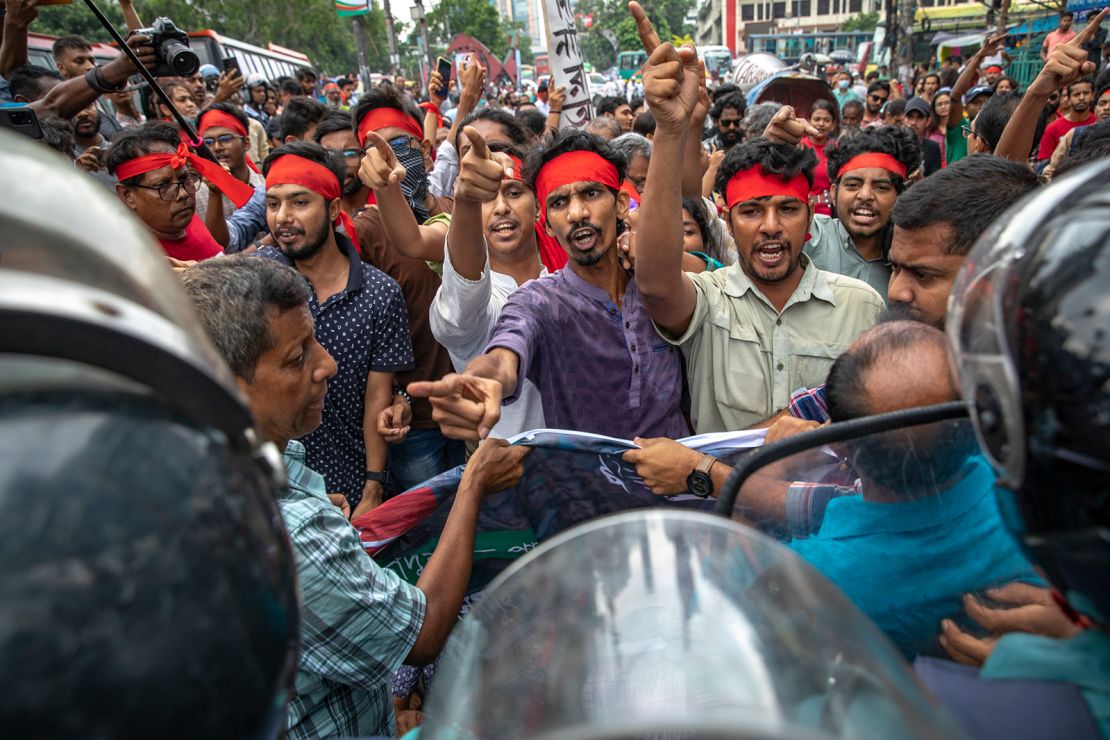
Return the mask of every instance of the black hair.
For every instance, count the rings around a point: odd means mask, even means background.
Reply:
[[[1074,14],[1072,11],[1066,10],[1059,14],[1059,18],[1062,19],[1066,17],[1074,19]]]
[[[730,108],[736,110],[741,119],[746,112],[747,108],[745,98],[741,92],[737,91],[726,95],[716,97],[710,109],[709,114],[712,120],[718,121],[725,110]]]
[[[292,96],[295,98],[304,96],[303,90],[296,80],[285,78],[278,84],[278,88],[281,93],[287,94]]]
[[[940,85],[939,84],[941,80],[940,74],[936,72],[929,72],[922,77],[923,81],[927,81],[931,77],[936,79],[938,83],[938,90]]]
[[[72,161],[74,160],[75,144],[73,129],[71,122],[56,115],[48,114],[39,118],[39,126],[43,134],[41,142],[62,154]]]
[[[350,131],[352,127],[351,114],[333,110],[329,110],[319,122],[316,127],[313,138],[316,143],[320,143],[323,137],[333,133]]]
[[[617,109],[623,105],[628,105],[628,101],[624,97],[618,96],[605,96],[599,100],[595,108],[597,115],[606,115],[610,116],[615,115]]]
[[[1110,157],[1110,121],[1101,121],[1089,126],[1076,129],[1073,135],[1072,148],[1057,168],[1053,177],[1058,177],[1089,163]]]
[[[320,123],[328,109],[323,104],[304,96],[293,97],[285,106],[281,116],[281,124],[280,137],[284,142],[290,135],[299,140],[315,124]]]
[[[200,115],[209,110],[214,110],[222,112],[233,117],[242,126],[244,130],[249,132],[250,127],[248,118],[239,106],[226,102],[214,103],[207,107]]]
[[[724,193],[729,181],[737,172],[750,169],[758,165],[767,173],[790,179],[800,174],[804,175],[811,189],[813,184],[813,172],[818,163],[817,157],[811,148],[774,143],[764,138],[760,137],[736,145],[730,149],[719,167],[715,183],[715,190],[720,193]]]
[[[646,105],[644,97],[640,96],[633,96],[629,102],[630,108],[634,111],[638,108],[642,107]]]
[[[1090,76],[1084,76],[1070,83],[1067,87],[1068,94],[1070,95],[1072,88],[1078,85],[1085,84],[1090,85],[1094,90],[1094,78]]]
[[[725,83],[718,86],[710,95],[712,101],[716,101],[718,98],[738,92],[741,92],[741,88],[737,85],[733,83]]]
[[[68,50],[92,51],[92,44],[81,36],[73,35],[57,38],[52,46],[52,53],[56,62],[61,52]]]
[[[339,183],[343,183],[346,178],[346,165],[338,157],[316,143],[303,141],[296,141],[285,144],[271,151],[264,161],[261,168],[263,176],[267,175],[270,168],[277,159],[285,155],[294,155],[324,166],[335,175]]]
[[[546,129],[546,116],[536,109],[531,110],[517,111],[516,116],[519,122],[536,137],[541,136]]]
[[[319,76],[313,68],[309,67],[301,67],[296,70],[296,78],[298,81],[306,79],[310,76],[315,79],[319,80]]]
[[[945,70],[941,75],[941,86],[944,87],[952,88],[958,80],[959,74],[959,69],[957,68]]]
[[[460,123],[456,130],[456,138],[453,144],[458,149],[459,139],[464,128],[480,120],[487,120],[502,126],[509,139],[516,145],[524,146],[528,144],[531,138],[528,131],[519,119],[506,111],[496,108],[486,107],[467,115]]]
[[[418,128],[422,131],[424,118],[423,112],[417,107],[409,96],[392,84],[376,86],[365,92],[360,98],[352,116],[352,125],[357,130],[358,124],[370,111],[382,108],[391,108],[408,115],[414,119]]]
[[[1038,185],[1038,177],[1027,165],[991,155],[978,154],[965,158],[935,173],[916,184],[899,197],[892,212],[892,222],[901,229],[918,230],[937,224],[948,225],[952,237],[941,249],[947,255],[966,255],[979,237],[999,216]]]
[[[992,154],[1001,139],[1002,134],[1014,111],[1022,99],[1022,95],[1015,92],[1005,92],[992,95],[987,101],[974,120],[974,129],[975,135],[986,143]]]
[[[682,202],[682,208],[689,212],[701,235],[704,247],[704,254],[723,263],[725,255],[722,254],[721,246],[714,237],[710,224],[711,216],[706,209],[704,199],[699,196],[684,198]]]
[[[842,118],[844,114],[844,110],[850,106],[859,108],[862,115],[864,109],[864,105],[862,101],[853,99],[854,100],[847,101],[842,108],[840,114]]]
[[[867,94],[870,95],[878,90],[884,90],[889,96],[891,93],[891,88],[888,82],[877,79],[867,86]]]
[[[155,121],[145,123],[137,127],[125,129],[116,135],[107,153],[105,164],[107,171],[114,175],[117,168],[123,163],[155,151],[155,144],[165,144],[170,151],[175,151],[181,141],[178,128],[173,124]],[[126,186],[136,185],[143,175],[139,175],[120,182]]]
[[[831,101],[823,99],[817,99],[811,104],[810,111],[810,115],[817,110],[823,110],[829,113],[833,119],[834,127],[838,129],[840,121],[840,113],[837,105]]]
[[[633,126],[633,132],[646,137],[654,134],[656,127],[656,122],[654,116],[650,110],[645,110],[634,119]]]
[[[583,151],[595,153],[616,167],[618,182],[623,182],[627,174],[627,164],[622,154],[601,138],[575,129],[567,129],[556,136],[547,147],[532,149],[524,164],[524,177],[529,188],[535,191],[537,175],[544,165],[555,158],[568,152]]]
[[[346,77],[341,77],[335,80],[337,85],[341,88],[345,85],[354,84],[352,80]]]
[[[881,108],[880,115],[882,117],[904,115],[906,107],[907,101],[901,97],[896,99],[888,99]]]
[[[916,170],[921,164],[921,146],[915,133],[904,127],[882,126],[864,129],[851,138],[839,140],[826,148],[827,160],[827,171],[830,182],[834,183],[838,181],[841,167],[856,156],[866,153],[880,153],[890,155],[906,168],[907,173]],[[901,193],[905,187],[904,178],[892,172],[891,178],[897,192]]]
[[[62,80],[62,76],[54,70],[49,69],[33,64],[24,64],[14,69],[8,79],[11,94],[13,98],[19,97],[28,102],[33,102],[41,98],[41,81],[45,79]]]
[[[1107,65],[1098,75],[1095,81],[1094,88],[1094,93],[1096,96],[1100,96],[1101,92],[1110,87],[1110,65]]]

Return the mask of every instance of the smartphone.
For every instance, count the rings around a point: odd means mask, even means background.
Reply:
[[[241,72],[238,61],[234,56],[224,57],[222,61],[222,68],[230,77],[241,76]]]
[[[436,94],[441,98],[446,98],[448,94],[452,71],[452,65],[451,61],[442,57],[437,57],[437,70],[443,82],[443,87]]]
[[[6,106],[0,107],[0,128],[10,129],[34,139],[44,139],[43,133],[34,110],[24,104],[18,106]]]

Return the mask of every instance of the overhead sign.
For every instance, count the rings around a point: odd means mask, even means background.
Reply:
[[[594,118],[588,79],[578,41],[573,7],[570,0],[543,0],[542,4],[547,35],[547,42],[554,88],[565,87],[566,93],[560,124],[561,128],[583,128]]]

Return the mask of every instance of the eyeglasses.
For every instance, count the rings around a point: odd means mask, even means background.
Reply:
[[[349,160],[358,159],[363,155],[363,151],[357,148],[350,148],[346,149],[328,149],[328,151]]]
[[[883,102],[887,100],[888,97],[874,94],[869,94],[869,98],[874,101]]]
[[[408,148],[420,150],[421,148],[421,141],[411,136],[397,136],[387,142],[393,148],[397,148],[403,145],[407,146]]]
[[[974,131],[969,124],[962,124],[961,127],[964,139],[968,139],[969,137],[978,135]]]
[[[732,128],[741,126],[742,119],[733,119],[729,120],[721,119],[717,121],[719,127]]]
[[[135,185],[135,187],[152,190],[156,191],[160,199],[164,201],[172,201],[176,199],[179,189],[183,189],[189,194],[194,194],[198,187],[202,178],[197,173],[186,173],[181,179],[160,184],[156,186],[140,185]]]
[[[223,145],[229,144],[237,139],[242,139],[242,137],[232,134],[223,134],[215,137],[207,137],[203,138],[203,143],[208,146],[212,146],[218,142]]]

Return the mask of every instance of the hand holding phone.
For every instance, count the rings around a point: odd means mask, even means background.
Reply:
[[[437,91],[437,96],[442,99],[445,99],[449,93],[452,70],[452,65],[451,61],[442,57],[437,57],[437,70],[444,86]]]

